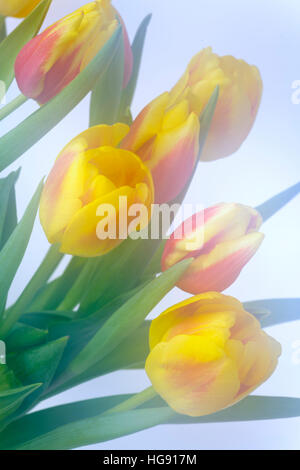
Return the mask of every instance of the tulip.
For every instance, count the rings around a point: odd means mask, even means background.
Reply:
[[[40,218],[42,226],[50,243],[61,243],[60,252],[82,257],[95,257],[108,252],[123,241],[117,228],[115,237],[105,238],[105,226],[99,236],[100,221],[107,220],[104,213],[100,216],[98,211],[99,207],[111,207],[115,212],[109,212],[107,224],[119,225],[121,215],[124,211],[123,202],[125,197],[129,209],[134,204],[144,205],[148,210],[147,218],[139,228],[144,228],[147,224],[151,214],[150,208],[153,201],[153,183],[151,175],[148,169],[134,153],[118,148],[120,142],[128,131],[128,126],[121,124],[116,124],[112,126],[101,125],[90,128],[71,141],[61,152],[45,184],[41,199],[40,210]],[[129,217],[127,222],[129,227],[133,219]]]
[[[36,7],[41,0],[0,0],[0,15],[21,18],[25,17],[30,14],[32,10]]]
[[[26,44],[20,52],[15,63],[15,74],[19,88],[26,97],[36,99],[41,105],[50,100],[66,87],[91,61],[111,36],[118,26],[117,13],[108,0],[97,0],[82,7],[73,13],[58,21]],[[123,28],[123,32],[125,51],[125,61],[124,86],[126,86],[132,72],[132,53],[127,33],[124,24],[120,18]]]
[[[216,86],[219,85],[220,89],[219,97],[210,129],[201,157],[201,161],[210,161],[225,157],[237,151],[250,132],[255,120],[261,99],[262,91],[262,81],[259,71],[255,66],[251,66],[242,60],[238,60],[231,56],[225,56],[221,57],[213,53],[211,48],[206,48],[196,55],[192,60],[183,76],[171,91],[171,103],[176,104],[187,98],[191,110],[200,116],[211,96]]]
[[[155,200],[157,204],[169,202],[177,197],[184,188],[192,174],[197,159],[199,148],[199,133],[200,127],[199,120],[195,113],[190,113],[188,103],[185,99],[173,106],[169,106],[170,97],[168,93],[164,93],[146,106],[132,124],[129,134],[125,138],[121,147],[128,149],[139,155],[151,171],[153,177],[155,189]]]
[[[194,258],[189,267],[177,284],[181,289],[194,295],[213,290],[221,292],[234,282],[247,262],[253,257],[262,242],[264,235],[258,231],[262,223],[262,217],[255,209],[238,204],[221,203],[196,214],[182,223],[174,232],[166,243],[162,258],[162,269],[166,270],[176,263],[187,258]]]
[[[234,298],[213,292],[209,292],[191,298],[168,309],[152,322],[150,330],[150,353],[146,361],[146,371],[156,392],[177,412],[195,417],[210,414],[230,406],[241,400],[269,378],[275,369],[281,352],[280,344],[262,330],[258,321],[254,316],[244,310],[242,304]]]

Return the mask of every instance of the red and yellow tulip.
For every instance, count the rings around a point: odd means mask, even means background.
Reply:
[[[217,85],[220,87],[220,93],[212,123],[209,132],[201,157],[201,161],[210,161],[225,157],[235,152],[241,145],[248,135],[254,123],[260,103],[262,92],[262,80],[258,69],[254,66],[248,65],[244,60],[238,60],[231,56],[225,56],[221,57],[213,53],[210,47],[201,51],[192,59],[183,76],[171,91],[171,105],[181,102],[183,98],[189,102],[190,110],[200,116]]]
[[[36,7],[41,0],[0,0],[0,15],[21,18],[25,17],[30,14],[32,10]]]
[[[269,378],[275,369],[281,352],[281,346],[261,329],[260,324],[256,318],[244,310],[242,304],[234,298],[217,293],[209,292],[191,298],[168,309],[152,322],[150,330],[150,353],[146,362],[146,371],[156,391],[176,412],[196,417],[213,413],[230,406],[241,400]]]
[[[196,114],[190,112],[187,100],[183,100],[171,107],[169,93],[164,93],[146,106],[135,120],[121,146],[138,154],[152,172],[155,188],[155,203],[166,203],[174,199],[185,187],[193,171],[197,159],[199,147],[199,133],[200,127],[199,120]]]
[[[40,207],[40,219],[49,243],[61,243],[61,252],[83,257],[93,257],[101,255],[115,248],[122,240],[118,234],[113,238],[100,237],[98,229],[100,221],[104,219],[104,214],[99,217],[98,208],[103,205],[113,207],[116,211],[110,216],[117,219],[112,221],[118,232],[119,224],[119,213],[123,211],[121,197],[126,198],[126,204],[128,208],[134,204],[144,204],[148,210],[149,217],[140,228],[146,226],[151,215],[151,205],[153,201],[153,183],[151,175],[148,169],[138,157],[132,152],[117,148],[120,142],[128,131],[128,126],[121,124],[110,126],[102,125],[93,127],[87,130],[74,139],[66,146],[58,157],[45,185],[42,195]],[[128,227],[133,219],[128,217]]]
[[[162,269],[166,270],[176,263],[187,258],[195,258],[177,285],[185,291],[194,294],[198,294],[209,291],[216,291],[221,292],[234,282],[245,265],[255,254],[263,240],[264,235],[258,231],[262,223],[262,219],[260,215],[255,209],[238,204],[231,204],[221,203],[196,214],[181,224],[174,232],[166,244],[162,258]]]
[[[37,101],[42,104],[50,100],[66,87],[92,60],[118,27],[117,13],[108,0],[95,0],[55,23],[26,44],[17,57],[15,65],[15,73],[18,86],[24,95]],[[131,75],[133,61],[131,48],[124,23],[120,20],[123,26],[123,31],[125,51],[125,63],[124,86],[126,86]]]

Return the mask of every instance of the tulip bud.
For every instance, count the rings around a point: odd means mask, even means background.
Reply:
[[[264,235],[258,232],[262,222],[262,218],[256,210],[239,204],[231,204],[221,203],[196,214],[179,226],[167,241],[162,258],[162,269],[166,270],[176,263],[187,258],[195,258],[177,284],[184,291],[194,294],[210,291],[222,291],[228,287],[236,280],[242,269],[253,256],[262,242]]]
[[[29,98],[33,98],[42,105],[54,97],[61,91],[89,64],[111,36],[118,26],[117,13],[108,0],[97,0],[82,7],[73,13],[58,21],[26,44],[18,55],[15,65],[15,74],[18,85],[23,94]],[[126,86],[132,72],[132,53],[124,23],[122,21],[125,52],[124,86]]]
[[[261,99],[262,89],[262,81],[259,71],[255,66],[251,66],[242,60],[238,60],[231,56],[220,57],[212,52],[211,48],[206,48],[196,55],[192,60],[183,76],[171,91],[171,103],[176,104],[185,99],[189,102],[190,110],[200,116],[217,85],[220,87],[219,97],[210,129],[201,157],[201,161],[210,161],[225,157],[237,151],[250,132],[255,120]]]
[[[149,170],[137,156],[131,152],[117,148],[120,142],[128,131],[128,126],[121,124],[116,124],[112,126],[101,125],[90,128],[71,141],[59,155],[47,180],[42,194],[40,208],[40,220],[49,242],[61,244],[61,252],[82,257],[93,257],[101,255],[115,248],[122,240],[119,229],[121,216],[124,212],[123,202],[125,197],[128,211],[133,204],[140,204],[147,208],[146,220],[140,225],[140,229],[144,228],[147,224],[151,215],[151,205],[153,201],[153,182]],[[106,231],[103,226],[104,238],[98,229],[103,220],[115,228],[115,235],[111,237],[105,237]],[[129,226],[134,218],[129,216],[125,221]],[[106,211],[99,213],[99,207],[104,207]]]
[[[192,174],[197,159],[199,148],[199,133],[200,127],[199,120],[195,113],[190,113],[188,103],[185,99],[173,106],[169,106],[170,97],[168,93],[164,93],[146,106],[133,123],[129,133],[122,143],[122,147],[137,153],[151,171],[153,177],[155,189],[155,200],[157,204],[169,202],[177,197],[184,188]]]
[[[0,15],[21,18],[25,17],[30,14],[32,10],[36,7],[41,0],[0,0]]]
[[[209,292],[191,298],[168,309],[152,322],[150,330],[150,353],[146,361],[146,371],[157,393],[177,412],[195,417],[213,413],[230,406],[241,400],[269,378],[275,369],[281,352],[281,347],[278,342],[264,332],[256,318],[244,310],[242,304],[234,298],[213,292]]]

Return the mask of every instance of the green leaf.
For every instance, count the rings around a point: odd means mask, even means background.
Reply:
[[[132,73],[131,78],[126,88],[123,90],[120,107],[119,118],[118,120],[122,122],[128,123],[128,113],[130,113],[130,109],[136,88],[137,83],[139,74],[143,51],[148,27],[151,20],[152,15],[148,14],[144,19],[139,27],[135,37],[132,45],[133,59],[133,69]]]
[[[21,351],[21,350],[31,348],[45,342],[48,334],[47,330],[40,329],[21,323],[17,323],[12,329],[10,333],[7,337],[5,341],[8,352],[12,352]]]
[[[37,142],[62,120],[89,92],[104,73],[111,62],[117,49],[121,36],[121,28],[119,27],[116,31],[86,68],[65,88],[58,95],[32,114],[14,129],[9,132],[0,139],[0,171],[7,167],[12,163]]]
[[[160,397],[155,398],[140,408],[127,412],[103,415],[104,412],[130,398],[133,395],[120,395],[113,397],[108,397],[84,401],[55,407],[27,415],[12,423],[0,435],[0,448],[8,450],[12,449],[25,450],[60,450],[69,449],[107,441],[152,427],[161,424],[184,424],[232,422],[277,419],[282,419],[300,416],[300,398],[251,396],[231,407],[214,414],[198,418],[194,418],[177,414],[164,404]]]
[[[184,260],[165,272],[148,284],[116,311],[96,334],[88,344],[74,360],[69,367],[68,371],[71,376],[79,374],[83,372],[101,360],[112,351],[129,335],[142,324],[145,318],[162,298],[171,290],[187,268],[192,260]]]
[[[54,430],[59,427],[82,419],[89,418],[102,413],[119,404],[130,397],[132,395],[118,395],[101,398],[97,398],[54,407],[24,415],[6,427],[5,432],[0,433],[0,449],[5,449],[11,446],[16,446],[24,442],[30,441],[39,436]]]
[[[0,421],[6,418],[17,410],[21,405],[24,400],[42,385],[38,383],[22,387],[13,388],[3,392],[0,392]]]
[[[299,194],[300,190],[300,182],[299,182],[287,189],[276,195],[259,206],[256,209],[262,216],[264,222],[266,221],[274,215],[287,204],[295,197]]]
[[[168,408],[153,408],[113,414],[104,416],[100,414],[92,417],[61,426],[45,434],[36,437],[28,441],[13,448],[20,450],[65,450],[110,440],[155,426],[167,420],[173,412]]]
[[[96,85],[92,92],[90,107],[90,127],[101,124],[113,125],[117,120],[117,116],[119,108],[123,84],[124,72],[124,43],[122,39],[119,43],[116,53],[105,73]]]
[[[65,337],[22,352],[8,357],[8,365],[13,371],[18,380],[23,384],[42,383],[42,386],[24,402],[25,409],[32,406],[34,403],[51,382],[60,361],[68,339]]]
[[[263,327],[273,326],[278,324],[300,320],[300,298],[282,298],[278,299],[265,299],[246,302],[243,304],[245,309],[251,312],[254,310],[263,310],[271,312],[268,316],[265,316],[260,320]]]
[[[19,176],[20,170],[10,173],[7,177],[0,179],[0,197],[1,201],[0,212],[0,251],[4,245],[15,228],[17,223],[15,192],[15,184]]]
[[[16,58],[23,46],[37,34],[42,24],[50,6],[52,0],[43,0],[38,5],[25,19],[17,28],[0,43],[0,61],[1,65],[0,72],[0,81],[4,82],[7,91],[14,78],[14,66]],[[0,96],[0,102],[3,97]]]
[[[31,279],[14,305],[7,310],[6,314],[12,321],[16,322],[29,306],[39,290],[46,284],[48,280],[55,270],[61,261],[64,255],[59,251],[59,245],[51,245],[44,259]]]
[[[62,275],[56,279],[50,282],[38,291],[33,301],[29,306],[28,311],[35,312],[46,310],[50,311],[56,309],[61,303],[80,275],[80,274],[86,263],[86,259],[73,257]]]
[[[3,248],[0,253],[0,313],[2,313],[5,306],[7,295],[12,282],[25,253],[33,227],[39,203],[41,192],[43,187],[43,183],[40,183],[37,190],[32,199],[22,219],[15,229]],[[12,320],[4,314],[2,318],[0,330],[0,337],[5,335],[13,324]]]

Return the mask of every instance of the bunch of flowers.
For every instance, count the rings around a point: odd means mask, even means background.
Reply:
[[[69,449],[112,439],[163,423],[208,422],[262,419],[299,415],[300,404],[295,398],[247,396],[272,375],[282,350],[278,342],[263,331],[263,327],[297,318],[297,303],[272,300],[243,303],[221,293],[234,282],[243,268],[259,249],[264,237],[260,230],[263,223],[300,191],[299,184],[276,196],[255,209],[238,203],[221,203],[196,212],[166,235],[172,224],[171,217],[166,227],[159,227],[159,236],[151,236],[157,227],[152,207],[180,207],[199,164],[227,157],[238,150],[250,132],[259,108],[262,92],[262,80],[257,68],[231,56],[220,57],[207,47],[197,54],[173,88],[157,97],[133,119],[131,111],[150,16],[143,20],[131,45],[124,22],[109,0],[95,0],[38,33],[52,0],[0,0],[1,28],[0,59],[0,79],[5,92],[15,78],[22,94],[0,109],[0,119],[4,119],[28,99],[34,99],[40,107],[0,139],[0,171],[5,170],[53,128],[91,91],[90,126],[66,145],[59,154],[45,183],[39,185],[22,219],[17,221],[15,187],[19,172],[12,172],[0,180],[0,343],[6,352],[0,365],[0,449]],[[152,386],[137,394],[104,397],[31,412],[40,401],[92,379],[116,370],[145,368]],[[7,304],[7,296],[28,245],[38,208],[42,227],[50,244],[49,252],[13,306]],[[146,319],[153,309],[175,285],[191,295],[187,300],[171,307],[151,322]],[[5,27],[5,16],[25,18],[8,36]],[[66,254],[72,256],[65,270],[57,277],[52,276]]]

